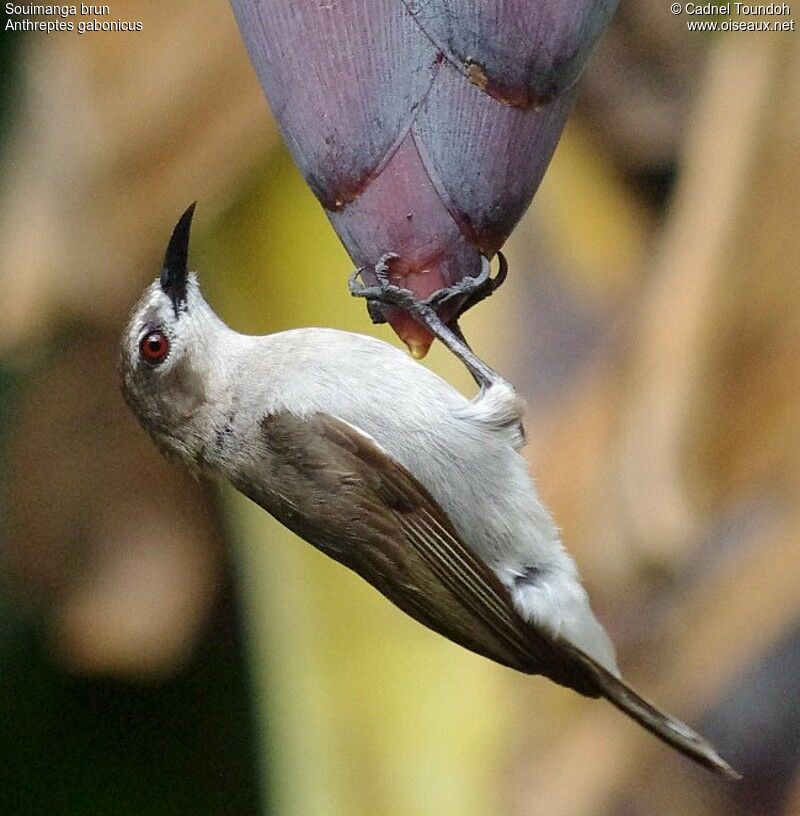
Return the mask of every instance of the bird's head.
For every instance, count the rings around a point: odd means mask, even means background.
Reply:
[[[201,295],[196,276],[188,271],[187,262],[190,230],[194,207],[193,203],[179,219],[170,238],[160,276],[146,290],[133,310],[122,340],[119,368],[124,397],[139,420],[162,447],[172,453],[187,454],[192,419],[206,402],[215,372],[215,339],[224,327]]]

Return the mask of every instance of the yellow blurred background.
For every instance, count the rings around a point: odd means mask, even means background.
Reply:
[[[0,398],[2,483],[0,565],[0,814],[192,814],[548,816],[800,814],[800,157],[800,42],[794,33],[691,35],[662,2],[624,3],[588,68],[576,109],[536,200],[506,248],[511,270],[506,286],[463,320],[466,335],[487,360],[515,382],[528,402],[528,462],[620,652],[624,674],[648,696],[704,731],[746,779],[727,785],[685,762],[604,704],[492,664],[425,630],[227,487],[201,484],[160,458],[121,402],[114,369],[117,337],[140,290],[157,274],[169,230],[190,200],[199,200],[191,259],[210,302],[235,329],[260,334],[301,325],[335,326],[393,339],[346,290],[349,259],[281,144],[226,3],[201,0],[114,2],[114,17],[143,22],[141,33],[3,34],[0,218]],[[471,380],[436,346],[425,362],[467,393]]]

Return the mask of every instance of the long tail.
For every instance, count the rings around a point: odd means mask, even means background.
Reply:
[[[689,758],[725,778],[733,780],[741,779],[741,775],[720,757],[713,745],[684,723],[661,711],[634,691],[631,687],[605,669],[577,648],[567,644],[568,651],[572,652],[574,659],[581,664],[594,681],[598,692],[620,710],[656,736]]]

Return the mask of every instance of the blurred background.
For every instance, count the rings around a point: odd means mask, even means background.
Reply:
[[[345,292],[350,262],[279,140],[227,4],[210,0],[116,0],[112,17],[143,22],[142,33],[3,33],[0,68],[0,521],[0,814],[176,814],[622,816],[653,814],[800,815],[800,42],[795,33],[690,34],[662,0],[625,1],[591,60],[575,111],[534,204],[506,247],[512,273],[504,289],[464,319],[465,332],[485,357],[518,385],[529,404],[527,457],[634,686],[704,732],[746,779],[727,785],[675,755],[608,706],[492,664],[428,632],[228,488],[198,483],[158,454],[122,404],[115,373],[116,344],[129,308],[157,272],[170,229],[189,201],[199,199],[192,258],[210,302],[235,329],[261,333],[302,325],[329,325],[394,338]],[[470,379],[436,346],[425,362],[468,393]]]

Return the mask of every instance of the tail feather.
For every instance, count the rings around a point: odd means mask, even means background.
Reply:
[[[621,711],[659,738],[689,758],[724,778],[735,780],[742,778],[739,773],[720,757],[713,745],[681,721],[661,711],[639,695],[623,681],[609,672],[577,648],[568,644],[568,649],[594,681],[598,692]]]

